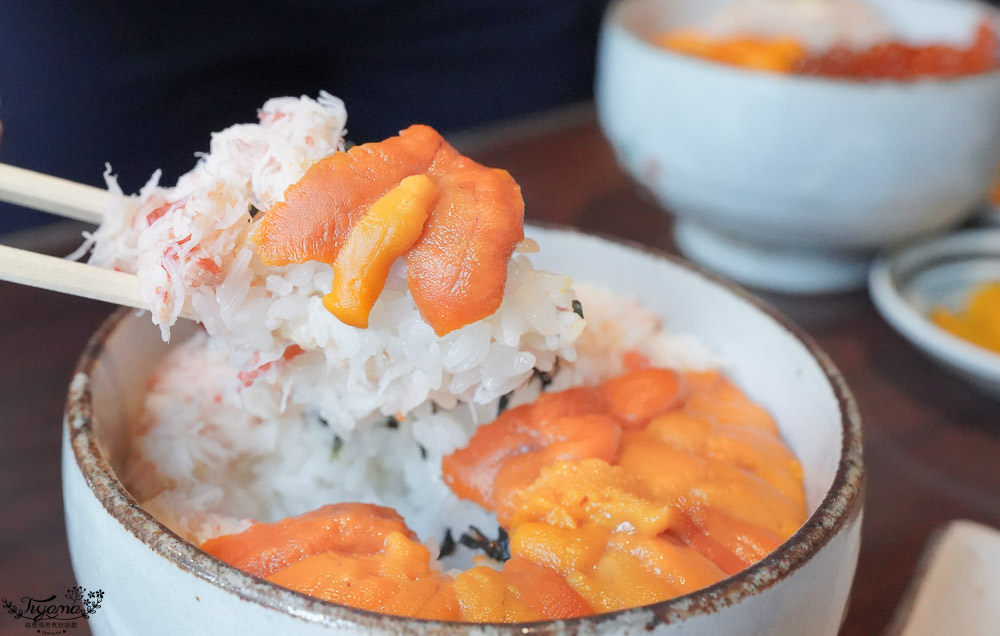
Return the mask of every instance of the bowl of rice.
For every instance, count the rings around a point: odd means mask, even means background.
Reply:
[[[259,226],[326,157],[343,158],[344,105],[324,93],[320,98],[278,98],[263,105],[258,123],[235,126],[213,136],[211,151],[172,188],[151,181],[137,196],[120,196],[93,240],[92,263],[136,271],[153,311],[119,310],[99,329],[83,353],[71,383],[64,426],[63,476],[68,538],[79,585],[105,592],[101,609],[89,619],[93,633],[374,633],[391,634],[554,633],[838,633],[859,550],[863,476],[859,414],[839,372],[802,331],[744,291],[675,258],[637,246],[564,228],[527,226],[506,257],[502,297],[488,314],[454,329],[435,329],[407,280],[416,268],[405,258],[392,262],[363,328],[346,324],[323,304],[334,277],[329,264],[312,260],[277,266],[261,262]],[[682,464],[699,474],[680,496],[661,478]],[[645,391],[641,409],[634,386],[620,405],[622,378],[643,382],[655,376],[666,381]],[[610,432],[610,447],[594,448],[592,431]],[[663,443],[664,453],[643,464],[644,454]],[[320,514],[322,533],[302,534]],[[708,429],[728,431],[728,437],[696,437]],[[636,415],[654,403],[655,415]]]
[[[958,225],[972,216],[987,193],[1000,153],[1000,74],[997,70],[997,8],[976,1],[910,0],[716,0],[694,3],[677,0],[618,0],[607,11],[601,33],[595,89],[600,124],[622,168],[677,218],[674,237],[684,255],[742,284],[787,293],[829,293],[863,288],[872,258],[882,248]]]

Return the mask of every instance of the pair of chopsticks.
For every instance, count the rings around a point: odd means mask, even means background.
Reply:
[[[136,275],[98,267],[8,246],[0,245],[0,280],[12,282],[126,306],[149,309],[138,294],[139,283]],[[0,200],[64,217],[96,224],[100,223],[112,197],[106,190],[0,163]]]

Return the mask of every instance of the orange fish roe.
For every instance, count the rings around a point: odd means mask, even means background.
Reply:
[[[686,373],[645,366],[600,385],[544,394],[535,402],[504,411],[495,422],[479,428],[467,446],[442,460],[443,477],[456,493],[495,511],[501,524],[509,530],[509,558],[500,569],[481,565],[456,574],[443,572],[394,511],[369,504],[338,504],[273,524],[255,524],[242,533],[213,539],[202,546],[207,552],[280,585],[327,600],[384,613],[434,619],[479,622],[519,622],[576,617],[654,603],[702,588],[741,570],[770,553],[802,524],[806,516],[801,466],[784,444],[770,415],[718,372]]]
[[[837,46],[822,54],[805,57],[793,72],[807,75],[862,80],[890,80],[903,81],[925,78],[945,79],[986,72],[996,67],[998,53],[996,29],[991,22],[984,20],[979,23],[972,43],[964,48],[940,44],[914,45],[898,41],[880,43],[862,50],[852,50],[842,46]]]
[[[653,37],[653,43],[668,49],[722,63],[753,69],[782,73],[855,80],[877,80],[908,81],[924,78],[946,79],[986,72],[996,68],[999,54],[996,28],[990,20],[982,19],[977,26],[970,46],[962,47],[939,44],[911,44],[896,40],[881,42],[866,48],[856,49],[841,44],[821,53],[809,53],[802,42],[790,37],[771,38],[751,36],[715,38],[689,30],[667,32]]]

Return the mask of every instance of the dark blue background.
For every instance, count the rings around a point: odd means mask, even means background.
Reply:
[[[590,97],[598,27],[607,0],[472,0],[460,1],[324,0],[159,2],[96,0],[18,0],[4,3],[0,12],[0,118],[4,124],[0,161],[100,186],[105,162],[109,162],[126,191],[136,191],[158,167],[168,185],[195,163],[194,153],[207,150],[210,133],[237,122],[254,121],[257,108],[270,96],[317,94],[322,88],[346,100],[349,137],[358,142],[384,138],[417,121],[449,132]],[[54,220],[51,216],[0,203],[0,232]]]

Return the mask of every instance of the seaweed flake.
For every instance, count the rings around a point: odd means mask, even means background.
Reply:
[[[539,379],[537,380],[542,383],[542,389],[543,391],[548,388],[549,385],[552,384],[553,374],[546,371],[540,371],[537,369],[535,369],[535,377]]]
[[[252,220],[262,211],[254,205],[255,204],[250,203],[248,209],[248,213],[251,221]]]
[[[438,559],[452,555],[457,547],[457,544],[449,528],[445,530],[445,533],[440,547]]]
[[[421,457],[422,459],[426,460],[428,456],[428,453],[426,448],[422,445],[418,444],[418,447],[420,451]]]
[[[498,527],[498,534],[497,539],[492,540],[485,536],[481,530],[474,526],[470,526],[469,532],[463,533],[459,540],[462,545],[472,549],[480,549],[489,557],[497,561],[504,562],[510,558],[509,539],[507,532],[502,527]]]
[[[581,319],[584,318],[582,303],[579,300],[575,299],[572,302],[572,311],[578,315]]]
[[[552,370],[548,372],[539,370],[538,368],[533,369],[533,377],[537,377],[541,384],[541,389],[544,390],[551,384],[558,370],[558,365],[559,361],[558,358]]]
[[[399,420],[394,416],[390,415],[386,419],[385,425],[391,429],[399,429]]]
[[[500,397],[498,401],[497,412],[498,417],[508,408],[509,402],[513,394],[513,390]]]
[[[337,458],[344,445],[344,441],[339,435],[335,435],[334,440],[332,452],[332,458]]]

